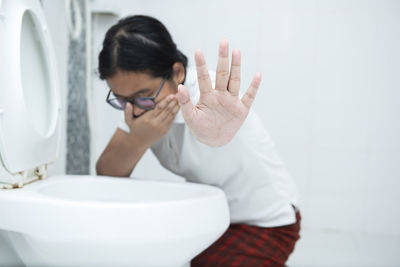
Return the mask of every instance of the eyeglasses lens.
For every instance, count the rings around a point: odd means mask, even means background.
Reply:
[[[152,99],[144,98],[135,98],[135,104],[136,104],[140,107],[147,110],[153,109],[155,105],[153,100]]]
[[[126,106],[127,101],[123,99],[115,98],[113,99],[108,100],[109,103],[114,107],[121,110],[124,110]]]

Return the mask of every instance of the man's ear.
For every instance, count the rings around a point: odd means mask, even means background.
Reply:
[[[180,62],[175,62],[172,67],[173,69],[173,79],[176,84],[182,84],[185,78],[185,69],[182,63]]]

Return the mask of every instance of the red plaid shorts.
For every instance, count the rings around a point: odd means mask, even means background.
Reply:
[[[243,224],[231,224],[225,233],[214,243],[191,261],[191,267],[257,267],[284,266],[290,254],[293,250],[296,242],[299,238],[301,216],[299,211],[296,211],[296,223],[291,225],[276,227],[260,227]]]

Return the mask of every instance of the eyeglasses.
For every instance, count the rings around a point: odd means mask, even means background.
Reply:
[[[164,83],[168,79],[164,78],[159,88],[156,93],[153,97],[145,97],[127,98],[117,97],[109,99],[112,92],[111,90],[110,90],[107,96],[106,101],[108,103],[113,107],[119,110],[124,110],[128,102],[144,110],[149,110],[154,109],[155,105],[156,105],[155,100],[158,95],[163,87]]]

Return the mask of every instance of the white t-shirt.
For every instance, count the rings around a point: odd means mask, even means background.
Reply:
[[[287,225],[295,223],[295,213],[291,204],[297,206],[298,194],[294,183],[277,153],[274,144],[259,117],[251,109],[245,121],[231,142],[221,147],[210,147],[198,141],[187,126],[180,111],[178,112],[170,129],[167,134],[150,148],[158,159],[162,166],[174,173],[188,179],[186,181],[217,186],[225,192],[230,210],[231,223],[244,223],[264,227],[270,227]],[[192,103],[196,104],[200,95],[196,70],[188,68],[185,84],[190,94]],[[118,127],[129,133],[129,128],[125,123],[122,112],[122,118]],[[215,73],[210,73],[210,77],[215,85]]]

